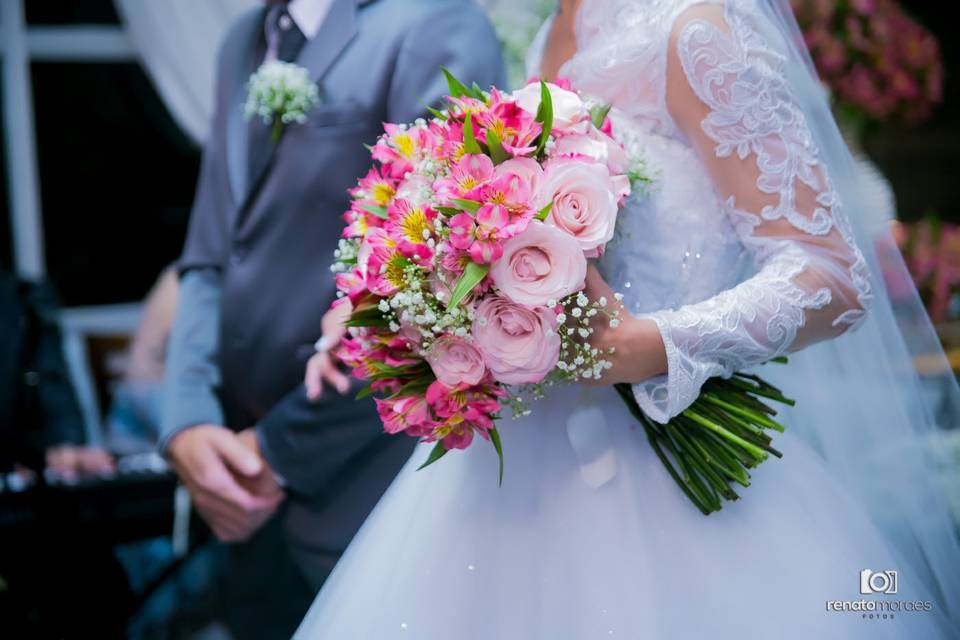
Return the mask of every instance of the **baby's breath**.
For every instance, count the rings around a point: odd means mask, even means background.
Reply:
[[[312,80],[308,70],[295,64],[277,60],[264,62],[248,81],[248,94],[244,110],[246,118],[259,117],[267,125],[274,124],[275,138],[280,126],[295,123],[302,123],[306,121],[308,112],[319,102],[319,94],[317,86]]]

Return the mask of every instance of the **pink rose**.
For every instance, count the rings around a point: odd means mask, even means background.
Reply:
[[[444,335],[435,340],[426,354],[426,358],[438,380],[448,387],[453,387],[462,383],[470,386],[479,384],[486,372],[483,357],[476,347],[466,340],[452,335]]]
[[[558,300],[583,288],[586,274],[587,262],[580,246],[575,238],[559,229],[533,219],[524,232],[506,241],[503,246],[503,254],[491,267],[490,276],[502,294],[514,302],[532,307],[546,305],[549,300]]]
[[[555,84],[547,83],[553,109],[553,119],[552,126],[555,131],[562,132],[589,118],[589,112],[584,102],[577,93],[560,87]],[[512,97],[520,108],[532,115],[536,115],[541,101],[541,87],[539,82],[531,82],[524,87],[513,92]]]
[[[588,257],[595,257],[613,237],[618,208],[621,186],[612,179],[605,165],[573,159],[558,159],[547,164],[544,191],[553,200],[554,206],[546,220],[574,238]]]
[[[483,355],[487,367],[497,381],[506,384],[520,384],[540,382],[555,366],[558,360],[560,347],[560,337],[555,328],[555,314],[546,308],[530,309],[498,295],[485,297],[477,306],[472,330],[475,343]]]
[[[557,140],[552,155],[557,156],[585,156],[606,165],[611,174],[624,174],[628,169],[629,161],[623,147],[609,136],[591,126],[585,134],[576,134],[562,137]]]

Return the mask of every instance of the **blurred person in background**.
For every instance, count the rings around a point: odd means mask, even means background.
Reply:
[[[425,105],[438,103],[447,90],[440,68],[444,66],[468,83],[503,84],[498,41],[482,10],[469,0],[294,0],[269,3],[242,16],[231,28],[219,55],[215,116],[206,146],[188,236],[180,263],[180,296],[168,351],[161,444],[190,493],[195,508],[220,540],[230,543],[228,571],[221,581],[223,618],[236,638],[288,638],[355,532],[412,450],[412,443],[384,437],[372,402],[355,402],[346,376],[318,399],[309,398],[302,385],[302,368],[311,354],[323,314],[334,300],[334,279],[328,268],[348,204],[347,190],[370,166],[364,144],[374,143],[383,121],[406,122],[426,114]],[[263,62],[296,63],[317,86],[319,102],[306,113],[306,121],[275,129],[259,118],[243,119],[248,80]]]
[[[18,492],[44,477],[72,482],[90,476],[114,473],[114,459],[103,449],[87,445],[83,419],[65,364],[56,317],[57,300],[49,284],[25,282],[10,273],[0,272],[0,471],[6,491]],[[0,616],[10,637],[62,637],[66,633],[96,633],[100,637],[118,637],[122,632],[122,613],[131,609],[133,599],[123,572],[107,545],[71,532],[39,527],[28,541],[5,539],[0,547]]]
[[[141,317],[131,343],[124,367],[122,380],[112,391],[112,404],[107,419],[111,448],[116,452],[133,453],[153,450],[159,440],[162,388],[168,342],[177,304],[179,284],[175,267],[171,266],[162,272],[146,297]]]
[[[59,328],[56,321],[57,299],[49,284],[26,282],[9,273],[0,272],[0,471],[42,472],[46,470],[69,480],[90,474],[111,473],[114,467],[112,457],[102,448],[87,446],[83,418],[69,376],[63,355]]]

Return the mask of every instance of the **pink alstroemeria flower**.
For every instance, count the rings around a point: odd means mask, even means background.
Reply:
[[[372,167],[365,176],[358,181],[358,186],[349,190],[350,195],[356,200],[363,204],[367,204],[379,206],[388,206],[396,194],[398,181],[390,176],[383,175],[378,167]]]
[[[474,118],[474,123],[480,130],[477,134],[477,139],[485,140],[487,129],[495,134],[506,152],[514,156],[523,156],[531,154],[537,147],[537,138],[542,130],[542,125],[535,120],[534,116],[521,108],[512,100],[507,99],[495,89],[491,94],[491,103],[487,110],[476,114]]]
[[[343,214],[342,219],[347,223],[341,235],[345,238],[361,238],[365,236],[371,228],[383,226],[383,219],[364,209],[364,205],[358,200],[351,202],[351,208]]]
[[[435,425],[430,412],[430,408],[424,397],[411,395],[389,400],[375,399],[376,407],[384,426],[384,431],[389,434],[405,432],[409,435],[417,437],[426,436],[431,433]]]
[[[489,203],[481,206],[474,216],[468,213],[461,213],[454,216],[449,221],[450,231],[449,242],[455,248],[468,252],[474,262],[484,264],[496,261],[502,254],[502,233],[511,221],[510,212],[502,205]]]
[[[356,267],[350,271],[336,274],[335,281],[337,290],[345,294],[355,306],[359,300],[366,292],[366,285],[362,272]]]
[[[436,380],[428,387],[425,398],[440,422],[427,441],[442,440],[446,449],[462,449],[468,447],[472,441],[474,432],[478,432],[483,438],[489,438],[488,430],[495,426],[491,415],[500,410],[501,405],[498,399],[504,395],[503,390],[493,385],[486,385],[471,387],[461,385],[451,388]]]
[[[465,199],[471,199],[471,194],[487,183],[494,176],[494,166],[492,161],[488,156],[481,154],[468,154],[462,156],[451,168],[448,176],[437,180],[434,186],[437,196],[442,201],[456,198]]]
[[[432,153],[436,143],[433,134],[428,128],[414,127],[405,128],[394,124],[384,123],[385,132],[378,140],[371,153],[372,158],[382,163],[384,171],[394,178],[400,178],[413,169],[414,162],[424,156]]]
[[[396,245],[398,251],[404,256],[423,266],[429,266],[434,250],[426,243],[434,234],[433,222],[438,214],[428,206],[417,206],[406,200],[397,198],[388,209],[388,219],[384,227],[390,238]]]
[[[530,218],[536,213],[532,204],[533,194],[530,182],[516,173],[508,172],[501,174],[479,189],[480,201],[493,205],[500,205],[507,211],[511,218],[510,222],[511,226],[505,231],[511,236],[521,232]]]
[[[405,285],[404,277],[406,268],[410,263],[409,259],[398,250],[396,242],[381,228],[372,228],[363,239],[358,250],[358,266],[364,278],[369,291],[380,296],[390,296]]]

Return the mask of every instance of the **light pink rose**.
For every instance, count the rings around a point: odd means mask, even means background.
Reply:
[[[553,109],[553,129],[559,132],[566,130],[589,118],[589,112],[585,104],[578,94],[551,83],[547,83]],[[513,92],[513,97],[519,107],[532,115],[536,115],[541,101],[541,87],[539,82],[533,82]]]
[[[533,307],[546,305],[549,300],[558,300],[583,288],[587,266],[586,258],[576,238],[555,227],[532,219],[524,232],[506,241],[503,246],[503,256],[491,266],[490,275],[502,295],[517,303]]]
[[[604,133],[591,126],[585,134],[577,134],[565,136],[558,139],[552,153],[553,156],[586,156],[606,165],[611,174],[624,174],[628,170],[629,162],[626,153],[621,145]]]
[[[545,308],[531,309],[513,302],[499,295],[492,295],[485,298],[477,306],[472,330],[476,346],[480,349],[487,367],[497,381],[507,384],[539,383],[555,367],[559,357],[560,337],[556,330],[554,312]]]
[[[426,354],[426,358],[438,380],[450,388],[462,383],[470,385],[475,385],[480,383],[486,373],[483,357],[478,349],[465,339],[450,335],[444,335],[435,340]]]
[[[530,188],[530,201],[537,210],[545,206],[548,201],[542,191],[544,172],[539,162],[531,158],[526,157],[510,158],[495,167],[494,172],[495,177],[511,174],[518,176]]]
[[[544,191],[552,199],[554,204],[547,221],[576,239],[577,243],[588,257],[595,257],[613,237],[618,209],[619,191],[622,187],[613,181],[607,168],[602,164],[573,159],[556,159],[547,164]]]

